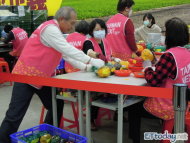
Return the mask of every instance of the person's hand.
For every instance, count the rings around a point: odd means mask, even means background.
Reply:
[[[104,61],[104,62],[107,61],[105,56],[103,54],[99,54],[98,57],[100,59]]]
[[[92,65],[91,64],[87,64],[86,67],[85,71],[90,72],[92,71]]]
[[[139,57],[141,56],[141,52],[139,51],[138,50],[135,54]]]
[[[97,58],[99,54],[100,53],[95,52],[91,49],[90,48],[87,52],[87,55],[93,58]]]
[[[96,67],[99,68],[104,66],[105,64],[105,62],[100,59],[97,59],[91,58],[89,62],[90,65],[91,63],[91,65]]]
[[[114,61],[118,63],[122,60],[118,58],[114,58]]]
[[[157,59],[154,52],[152,52],[152,53],[154,57],[154,58],[152,62],[153,66],[154,65],[157,63]]]
[[[146,69],[147,67],[151,67],[152,65],[151,61],[149,60],[147,60],[143,62],[143,68]]]
[[[111,57],[111,61],[112,60],[118,63],[121,61],[123,61],[119,58],[113,57]]]

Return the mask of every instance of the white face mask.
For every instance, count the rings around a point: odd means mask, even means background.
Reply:
[[[131,9],[128,14],[128,17],[131,17],[132,15],[132,9]]]
[[[93,33],[94,37],[98,39],[102,39],[105,38],[106,33],[105,30],[100,30],[98,31],[94,31]]]
[[[88,33],[86,36],[87,38],[91,38],[91,37]]]
[[[142,23],[146,26],[149,26],[150,24],[149,20],[146,20]]]

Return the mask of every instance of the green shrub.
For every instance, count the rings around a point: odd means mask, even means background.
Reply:
[[[112,15],[116,13],[116,8],[118,0],[63,0],[62,5],[63,6],[69,6],[73,7],[77,11],[78,17],[78,19],[95,18]],[[135,5],[133,9],[133,11],[149,10],[150,9],[163,7],[170,6],[178,5],[183,4],[190,3],[190,0],[153,0],[135,0]]]

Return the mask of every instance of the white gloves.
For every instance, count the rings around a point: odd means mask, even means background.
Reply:
[[[114,58],[114,61],[118,63],[122,60],[118,58]]]
[[[111,57],[111,61],[112,60],[118,63],[122,60],[121,59],[113,57]]]
[[[89,62],[90,65],[91,63],[91,65],[96,67],[97,68],[103,67],[105,64],[105,62],[99,59],[97,59],[91,58]]]
[[[90,72],[92,71],[92,65],[91,64],[87,64],[86,67],[85,71]]]
[[[98,53],[93,51],[94,50],[90,49],[87,51],[87,55],[93,58],[97,58]]]
[[[146,69],[148,67],[152,67],[152,64],[150,60],[147,60],[143,62],[143,68]]]

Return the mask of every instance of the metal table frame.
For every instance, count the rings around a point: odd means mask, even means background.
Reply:
[[[114,76],[106,79],[105,77],[104,79],[96,77],[94,73],[74,72],[76,73],[72,73],[61,75],[56,76],[55,78],[64,79],[68,79],[82,81],[97,82],[114,83],[118,84],[133,85],[137,85],[142,86],[147,82],[143,79],[139,79],[132,77],[116,77]],[[118,120],[117,139],[117,143],[123,143],[123,106],[124,108],[123,99],[124,94],[119,94],[118,97],[118,108],[117,106],[118,112]],[[90,118],[90,105],[91,107],[90,100],[90,91],[86,91],[85,93],[86,103],[86,136],[88,139],[88,143],[91,143],[92,141],[91,134],[91,130],[90,125],[91,127]],[[78,92],[79,116],[79,123],[80,135],[84,136],[84,130],[82,105],[83,101],[82,96],[82,91],[79,90]],[[55,106],[56,108],[56,96],[55,92],[56,88],[53,87],[52,90],[52,96],[53,116],[53,120],[54,126],[57,126],[57,112]],[[131,104],[127,105],[129,106],[133,104]],[[137,101],[133,103],[137,103]],[[87,78],[90,77],[92,78]],[[142,100],[137,100],[140,101]]]

